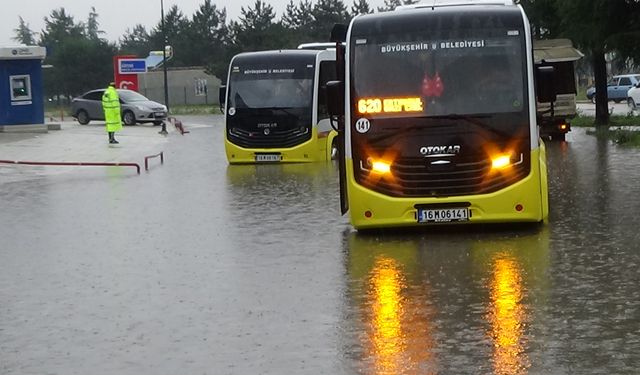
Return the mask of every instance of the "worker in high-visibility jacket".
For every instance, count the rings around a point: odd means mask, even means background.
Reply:
[[[115,83],[111,82],[102,97],[102,103],[106,125],[106,131],[108,132],[110,144],[116,144],[120,143],[115,139],[115,132],[120,131],[122,128],[119,96],[115,87]]]

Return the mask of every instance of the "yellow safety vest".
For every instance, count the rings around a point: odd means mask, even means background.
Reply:
[[[116,89],[112,86],[109,86],[105,91],[102,97],[102,103],[105,119],[107,132],[115,132],[121,130],[122,126],[121,119],[121,114],[119,96]]]

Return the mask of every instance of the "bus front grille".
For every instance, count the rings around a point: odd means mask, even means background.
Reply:
[[[310,129],[306,127],[300,127],[296,128],[283,130],[275,130],[271,129],[266,132],[264,130],[250,131],[239,128],[232,128],[228,130],[227,135],[230,142],[238,146],[246,148],[286,148],[298,145],[310,139],[311,135]]]
[[[440,164],[432,164],[432,160],[422,157],[405,157],[397,159],[391,165],[391,176],[377,176],[369,171],[364,163],[354,164],[356,181],[361,185],[377,192],[394,197],[443,197],[482,194],[488,194],[504,188],[526,177],[530,170],[530,153],[523,152],[508,170],[502,171],[492,171],[492,161],[484,155],[477,155],[464,158],[458,157],[453,160]]]

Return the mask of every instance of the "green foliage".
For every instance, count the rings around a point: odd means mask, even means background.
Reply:
[[[163,36],[163,20],[160,20],[156,27],[150,32],[148,43],[148,51],[141,56],[147,56],[148,52],[152,50],[163,50],[165,45],[172,46],[174,53],[172,60],[168,62],[167,66],[189,66],[190,64],[188,52],[190,49],[189,45],[191,44],[189,31],[190,21],[184,15],[177,5],[173,5],[165,15],[164,20],[165,31]],[[162,38],[166,36],[166,40]]]
[[[52,11],[49,17],[44,17],[45,24],[45,28],[42,33],[41,37],[40,44],[50,49],[54,48],[68,39],[73,38],[83,38],[85,35],[84,30],[84,26],[82,23],[76,24],[73,17],[67,14],[65,8],[60,8]]]
[[[232,40],[231,48],[236,51],[258,51],[282,48],[279,36],[283,34],[284,28],[281,24],[275,22],[276,15],[271,5],[260,0],[256,0],[253,7],[241,7],[241,15],[239,21],[232,21],[230,25]]]
[[[24,21],[22,17],[19,17],[19,26],[14,30],[15,36],[11,39],[24,45],[35,45],[36,43],[34,36],[35,34],[30,28],[28,24]]]
[[[600,138],[606,138],[617,144],[625,146],[634,147],[640,147],[640,131],[633,130],[620,128],[613,129],[605,128],[596,128],[596,130],[590,130],[586,133]]]
[[[600,93],[606,92],[607,75],[605,53],[614,52],[623,59],[632,58],[640,61],[640,46],[637,42],[640,38],[640,2],[635,0],[522,0],[520,2],[530,17],[539,37],[566,37],[572,40],[586,55],[591,56],[595,80],[596,91]],[[596,97],[596,122],[600,125],[608,124],[607,98],[601,94]]]
[[[148,55],[150,48],[149,42],[150,38],[149,34],[144,26],[138,23],[133,29],[127,29],[125,33],[120,40],[120,54],[127,55],[134,55],[143,57]]]
[[[97,14],[93,8],[87,23],[76,23],[73,17],[67,14],[63,7],[52,11],[50,15],[45,18],[45,28],[42,32],[39,44],[47,47],[47,56],[44,63],[54,67],[44,70],[44,78],[45,94],[49,97],[64,98],[68,99],[90,89],[105,86],[112,78],[112,58],[116,51],[116,46],[99,37],[100,32]]]
[[[171,115],[196,115],[217,114],[221,114],[219,107],[216,105],[171,105]]]
[[[204,66],[207,72],[225,80],[229,62],[234,55],[240,52],[287,48],[294,48],[301,43],[327,41],[334,23],[348,23],[351,16],[343,0],[290,0],[283,15],[279,18],[270,4],[263,0],[256,0],[252,6],[242,7],[240,18],[229,22],[225,8],[218,7],[213,0],[201,0],[201,5],[193,15],[185,15],[176,4],[165,13],[163,30],[161,20],[149,30],[141,24],[134,25],[121,36],[118,47],[102,39],[98,13],[92,7],[86,22],[78,22],[63,8],[54,9],[45,19],[45,27],[37,41],[32,39],[34,35],[22,18],[17,29],[15,40],[37,43],[47,47],[48,55],[45,63],[55,66],[45,71],[45,90],[49,97],[72,97],[90,89],[103,86],[112,79],[112,55],[123,54],[146,57],[150,51],[163,49],[165,45],[172,45],[174,56],[168,66]],[[354,0],[351,10],[354,15],[373,12],[366,0]],[[405,0],[405,4],[415,0]]]
[[[366,0],[354,0],[353,4],[351,8],[351,12],[352,16],[354,16],[362,14],[369,14],[373,12],[373,11]]]
[[[315,41],[322,42],[328,42],[332,28],[337,23],[347,23],[350,18],[345,5],[341,0],[318,0],[313,8],[312,12],[313,20],[312,24],[313,28],[310,35]]]
[[[607,127],[624,126],[640,126],[640,117],[632,113],[627,114],[629,115],[624,116],[618,115],[614,115],[610,117],[608,122]],[[596,125],[594,117],[584,116],[578,116],[571,120],[571,127],[592,127]]]
[[[86,26],[86,32],[89,39],[95,40],[100,39],[100,34],[104,34],[104,31],[99,30],[98,14],[96,11],[95,7],[92,7],[89,16]]]
[[[281,23],[284,28],[286,33],[283,36],[283,47],[293,48],[302,43],[315,41],[312,36],[314,24],[313,5],[310,0],[301,0],[297,5],[291,0],[290,1],[286,8],[285,14],[282,16]]]

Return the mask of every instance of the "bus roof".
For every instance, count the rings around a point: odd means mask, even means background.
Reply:
[[[233,63],[254,64],[268,64],[271,62],[293,62],[310,64],[308,63],[315,63],[319,55],[321,60],[335,60],[335,50],[290,49],[284,49],[282,50],[273,50],[261,51],[245,52],[235,55],[232,60]]]
[[[483,1],[482,4],[492,4],[484,6],[478,6],[468,0],[456,2],[457,6],[429,7],[412,5],[401,11],[382,12],[357,16],[351,24],[351,37],[364,37],[370,35],[381,35],[399,33],[404,33],[411,30],[421,30],[438,29],[447,27],[470,28],[475,28],[477,17],[485,17],[489,19],[499,19],[502,27],[520,29],[524,28],[523,14],[520,8],[514,5],[505,6],[506,1]],[[461,19],[465,22],[460,23]]]
[[[336,43],[326,42],[317,42],[313,43],[305,43],[301,44],[296,48],[298,49],[311,50],[320,50],[335,49],[336,47]]]
[[[314,56],[324,51],[323,50],[307,49],[282,49],[280,50],[252,51],[248,52],[243,52],[236,55],[236,57],[249,57],[253,56],[265,58],[271,57],[294,56]]]
[[[430,8],[443,7],[458,6],[481,5],[502,5],[513,6],[514,4],[513,0],[423,0],[413,4],[407,5],[403,5],[395,8],[395,10],[403,10],[419,8]]]

